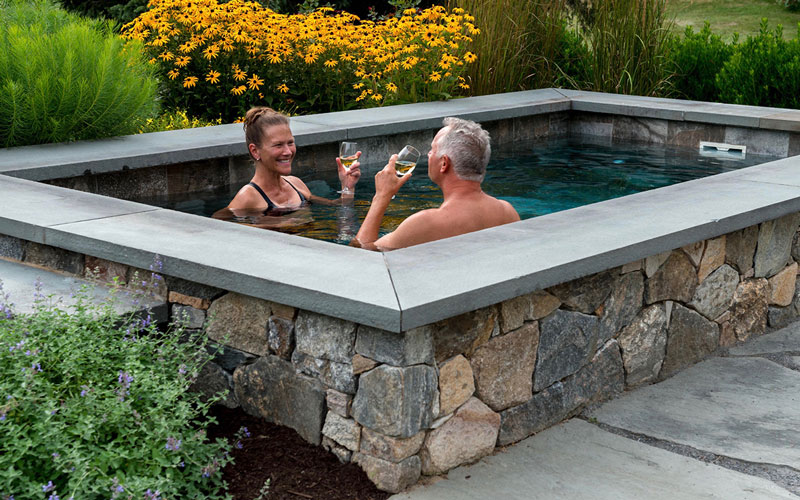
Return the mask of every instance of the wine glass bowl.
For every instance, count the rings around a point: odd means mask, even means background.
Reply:
[[[340,145],[339,155],[339,159],[345,169],[349,171],[350,167],[357,159],[357,155],[358,151],[357,147],[357,143],[353,142],[342,142]]]
[[[406,145],[398,154],[395,164],[396,173],[399,178],[409,174],[413,171],[420,156],[420,153],[417,149],[410,145]]]

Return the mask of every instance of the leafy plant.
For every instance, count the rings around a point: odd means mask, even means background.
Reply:
[[[167,111],[155,119],[148,119],[139,130],[140,133],[157,132],[162,131],[203,127],[223,124],[220,118],[214,120],[205,120],[194,117],[190,117],[184,110],[176,110],[174,111]]]
[[[210,356],[205,350],[206,339],[201,336],[188,337],[178,325],[166,332],[160,332],[148,317],[115,314],[112,302],[94,306],[86,289],[79,293],[77,305],[69,312],[55,308],[38,285],[35,312],[15,315],[0,282],[0,479],[0,499],[97,499],[226,498],[220,470],[229,460],[227,443],[207,441],[205,429],[213,421],[206,415],[210,404],[219,398],[204,400],[187,390]]]
[[[716,82],[716,76],[735,51],[738,44],[738,37],[734,37],[733,42],[729,44],[724,42],[720,36],[712,33],[708,21],[701,30],[695,34],[691,26],[687,27],[683,37],[675,37],[672,42],[671,53],[671,58],[675,65],[676,74],[672,82],[676,93],[685,98],[704,101],[713,101],[717,99],[718,93]]]
[[[156,115],[158,110],[157,82],[149,65],[144,61],[138,44],[125,45],[112,31],[108,23],[83,19],[42,0],[29,1],[13,0],[3,3],[0,13],[0,146],[4,147],[97,138],[135,133],[142,122]]]

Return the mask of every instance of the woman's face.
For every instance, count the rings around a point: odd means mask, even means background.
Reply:
[[[296,153],[296,147],[292,133],[288,125],[274,125],[267,128],[260,146],[251,145],[255,150],[251,148],[251,152],[259,162],[270,171],[274,171],[280,175],[290,175],[292,161]]]

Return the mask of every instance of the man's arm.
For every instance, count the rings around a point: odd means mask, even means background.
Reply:
[[[397,177],[395,167],[397,155],[393,155],[386,166],[376,174],[375,179],[376,192],[374,196],[368,212],[353,243],[357,246],[373,250],[378,249],[375,244],[378,240],[380,226],[386,210],[392,198],[412,175],[410,173],[402,177]],[[392,235],[387,235],[380,239],[383,240]]]

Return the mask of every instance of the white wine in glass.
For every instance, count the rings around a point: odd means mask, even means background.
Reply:
[[[420,154],[418,150],[412,146],[406,145],[398,155],[395,165],[396,173],[399,178],[409,174],[413,171],[420,156]]]
[[[357,143],[353,142],[342,142],[340,146],[340,152],[339,157],[340,161],[344,167],[348,170],[351,166],[357,159]]]

